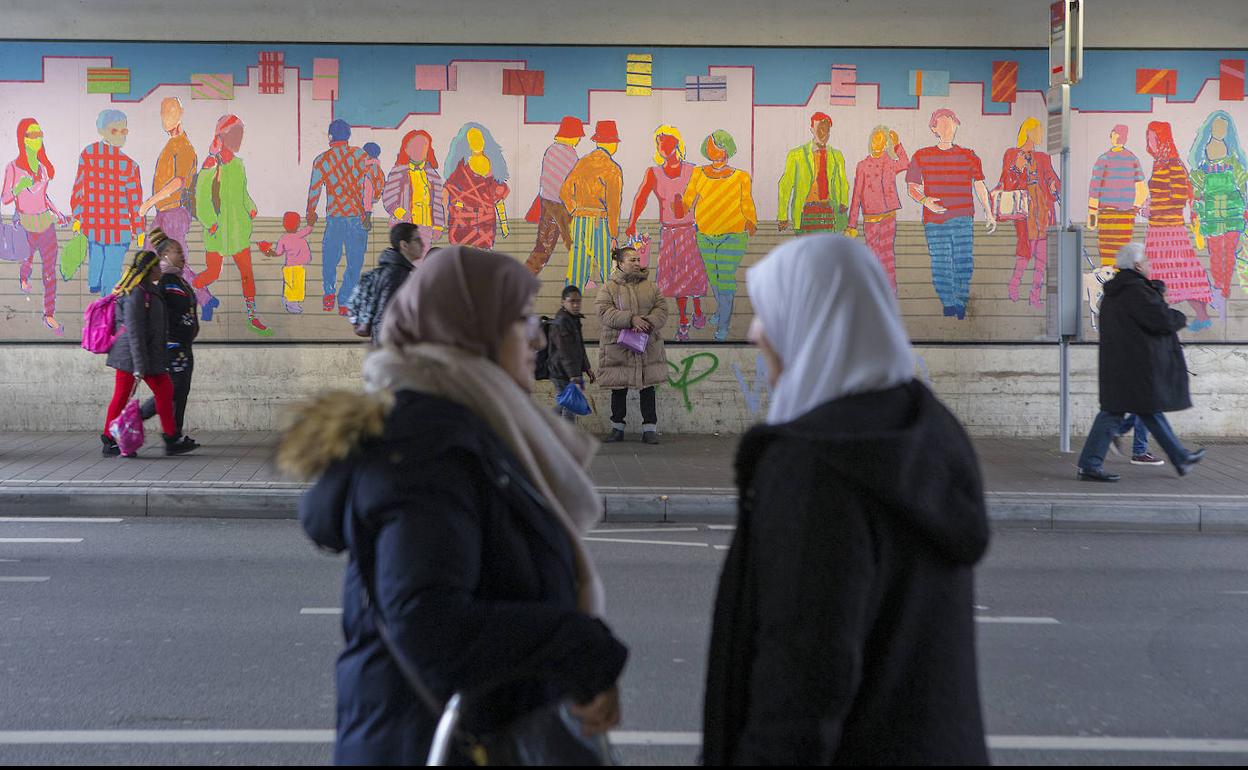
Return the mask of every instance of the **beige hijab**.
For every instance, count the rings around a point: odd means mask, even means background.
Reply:
[[[594,615],[603,613],[602,584],[581,539],[602,518],[603,504],[587,471],[598,446],[597,441],[536,406],[528,394],[496,363],[497,345],[510,325],[521,318],[540,285],[522,264],[508,256],[460,245],[436,251],[403,283],[386,310],[381,335],[382,349],[367,356],[363,369],[364,385],[370,392],[412,390],[446,398],[466,406],[486,422],[515,455],[571,539],[578,573],[579,608]]]

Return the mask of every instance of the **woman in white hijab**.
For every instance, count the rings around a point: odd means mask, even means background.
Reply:
[[[719,585],[709,662],[704,719],[705,764],[987,764],[976,674],[972,568],[987,549],[988,530],[977,459],[962,426],[915,376],[913,356],[888,280],[875,257],[863,245],[837,235],[798,238],[775,250],[747,274],[756,317],[750,334],[764,355],[773,392],[767,423],[744,436],[736,462],[741,505],[736,532]]]

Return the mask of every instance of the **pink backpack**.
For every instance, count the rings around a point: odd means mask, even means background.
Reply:
[[[82,347],[87,351],[98,354],[105,354],[109,352],[120,332],[116,325],[116,310],[117,296],[111,293],[90,303],[84,312],[84,322],[82,334]]]

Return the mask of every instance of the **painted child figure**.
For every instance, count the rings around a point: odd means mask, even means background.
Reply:
[[[283,276],[284,282],[284,306],[288,313],[297,314],[303,312],[302,303],[305,299],[306,283],[306,266],[311,262],[311,252],[307,239],[314,228],[310,225],[300,229],[301,219],[297,212],[289,211],[283,215],[283,226],[286,232],[281,236],[276,244],[263,242],[258,245],[267,256],[284,256]]]
[[[385,175],[381,169],[379,157],[381,153],[381,147],[376,143],[370,142],[363,145],[362,149],[369,159],[364,164],[366,171],[362,187],[362,202],[365,213],[364,222],[366,228],[371,227],[373,205],[381,193],[381,189],[375,189],[373,182],[374,174],[380,175],[383,179]]]

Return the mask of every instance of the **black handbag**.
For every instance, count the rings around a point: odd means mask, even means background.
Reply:
[[[537,678],[533,673],[522,672],[479,688],[472,693],[458,693],[445,703],[441,702],[426,685],[415,668],[395,642],[376,602],[370,578],[373,573],[371,536],[362,539],[360,521],[349,511],[348,524],[356,529],[355,548],[365,600],[381,639],[411,689],[439,723],[430,754],[430,766],[437,754],[445,759],[452,747],[478,766],[550,765],[555,766],[612,766],[618,764],[606,735],[587,737],[582,734],[581,721],[569,711],[567,701],[560,700],[537,707],[498,731],[477,735],[460,726],[458,718],[461,704],[469,704],[494,688]],[[347,505],[353,504],[353,490]]]

